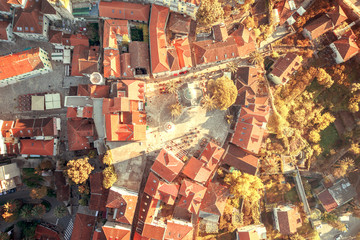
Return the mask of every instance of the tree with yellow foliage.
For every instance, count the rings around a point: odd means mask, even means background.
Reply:
[[[215,80],[210,80],[207,87],[209,91],[214,99],[216,108],[220,109],[221,110],[225,110],[235,103],[237,96],[237,89],[233,81],[231,80],[227,77],[222,77]]]
[[[322,68],[318,68],[317,71],[316,78],[319,84],[325,86],[326,88],[330,88],[333,84],[334,82],[329,74]]]
[[[7,222],[12,222],[16,220],[18,218],[20,209],[22,205],[22,202],[18,200],[10,200],[3,205],[1,210],[2,214],[2,218]]]
[[[94,168],[88,161],[89,160],[87,157],[83,158],[82,158],[74,160],[70,160],[67,164],[67,168],[66,173],[69,178],[76,184],[81,184],[85,182],[89,177],[91,172]]]
[[[30,194],[29,194],[32,199],[40,199],[46,196],[47,194],[47,188],[46,186],[42,186],[37,188],[32,188],[30,192]]]
[[[111,165],[113,160],[111,150],[110,151],[109,147],[107,147],[107,150],[105,154],[104,155],[103,159],[103,163],[107,165]]]
[[[117,174],[116,174],[114,166],[111,165],[103,170],[103,187],[107,189],[108,189],[116,182],[117,178]]]
[[[209,27],[215,23],[223,19],[224,13],[223,9],[220,2],[217,1],[219,0],[202,0],[199,8],[196,13],[196,19],[198,24]]]
[[[309,141],[314,143],[318,143],[321,139],[321,137],[318,131],[312,130],[311,132],[310,130],[309,137]]]

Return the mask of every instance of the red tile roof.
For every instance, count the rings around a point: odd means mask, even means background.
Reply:
[[[165,240],[178,240],[193,239],[193,228],[191,223],[183,222],[185,221],[173,220],[168,220],[167,223],[167,225],[165,233]]]
[[[12,22],[4,21],[0,21],[0,39],[4,40],[8,40],[7,28],[11,23]]]
[[[133,77],[134,75],[134,73],[131,67],[131,57],[130,53],[122,53],[124,54],[120,54],[120,67],[121,71],[120,73],[122,78],[126,78]]]
[[[190,68],[193,66],[192,62],[190,45],[187,37],[182,39],[176,39],[172,42],[172,46],[174,46],[176,51],[180,69],[185,68]]]
[[[10,12],[10,7],[11,5],[6,1],[8,0],[0,0],[0,11],[6,12]]]
[[[98,173],[94,173],[90,174],[90,188],[91,192],[90,196],[89,209],[93,210],[102,211],[106,211],[105,205],[107,200],[107,196],[109,191],[107,189],[103,188],[102,181],[103,183],[103,176],[102,172],[96,172]]]
[[[105,49],[104,52],[104,58],[103,62],[104,68],[104,77],[107,78],[120,78],[121,75],[120,74],[121,69],[120,66],[120,55],[119,50],[109,49]]]
[[[151,10],[150,29],[149,27],[150,41],[151,63],[152,73],[158,73],[168,71],[170,70],[168,60],[166,35],[165,32],[165,27],[167,19],[169,14],[169,10],[168,8],[153,4]]]
[[[43,140],[25,139],[21,139],[20,142],[20,154],[29,155],[33,155],[50,156],[54,156],[54,147],[55,149],[54,143],[54,139],[52,140]]]
[[[39,12],[38,8],[33,10],[34,11],[21,11],[20,9],[20,12],[15,14],[14,26],[13,27],[13,32],[26,33],[38,34],[42,34],[43,32],[43,23],[42,25],[43,19],[43,14]]]
[[[71,47],[72,46],[77,46],[82,45],[88,47],[89,47],[89,40],[87,36],[86,35],[78,34],[73,34],[69,35],[66,36],[65,39],[69,39]]]
[[[41,12],[44,14],[55,14],[57,13],[53,6],[47,1],[41,1]]]
[[[359,48],[356,42],[356,37],[352,31],[350,30],[347,34],[334,42],[333,43],[340,54],[344,62],[345,62],[356,55],[359,51]]]
[[[288,52],[285,56],[279,58],[271,68],[272,69],[270,73],[274,75],[280,79],[284,83],[288,81],[290,76],[301,66],[301,59],[298,54],[292,52]]]
[[[90,74],[98,71],[99,48],[98,46],[93,46],[89,48],[89,47],[82,45],[76,45],[74,48],[72,58],[72,62],[71,75],[74,76],[81,76],[84,74]]]
[[[94,232],[92,240],[106,240],[106,237],[103,231],[99,229],[96,229]]]
[[[212,31],[214,36],[214,40],[217,41],[226,41],[226,40],[228,37],[227,29],[225,25],[226,24],[218,24],[212,27]]]
[[[317,196],[324,208],[327,212],[330,212],[338,207],[338,205],[335,200],[330,193],[328,189],[327,189],[323,191]]]
[[[113,227],[105,225],[105,226],[102,227],[103,230],[107,240],[130,240],[131,230],[131,229],[124,227],[117,226]]]
[[[94,227],[96,219],[95,216],[86,215],[86,214],[77,213],[75,219],[74,225],[73,227],[73,231],[71,236],[71,240],[87,239],[91,239],[91,237],[94,231]]]
[[[175,33],[186,34],[186,35],[189,34],[190,30],[191,19],[190,17],[179,13],[173,12],[172,13],[171,11],[169,20],[167,24],[169,30]]]
[[[15,121],[3,121],[1,128],[1,133],[4,138],[6,137],[10,137],[10,130],[13,128]]]
[[[98,85],[89,84],[85,85],[78,85],[77,94],[79,96],[89,96],[92,98],[105,98],[109,97],[109,93],[110,87],[109,85]]]
[[[142,236],[151,239],[162,240],[164,236],[165,230],[165,226],[157,225],[156,225],[145,223],[142,233]]]
[[[289,17],[295,12],[295,10],[291,10],[289,3],[289,0],[282,0],[284,1],[277,2],[275,5],[274,9],[277,9],[279,16],[279,20],[280,20],[279,24],[282,25],[286,22]]]
[[[152,166],[151,170],[164,179],[168,182],[172,182],[180,172],[182,169],[184,165],[185,164],[172,153],[164,149],[162,149],[156,159],[153,165]]]
[[[45,67],[39,55],[39,48],[32,48],[32,49],[21,52],[10,54],[12,55],[0,56],[0,80],[6,79],[12,77],[30,72]]]
[[[125,96],[129,98],[131,100],[137,100],[144,101],[145,94],[144,96],[145,90],[145,84],[143,81],[135,80],[123,80],[119,82],[118,81],[117,88],[118,92],[118,96],[121,96],[119,92],[124,91],[126,92]]]
[[[126,20],[120,20],[108,19],[104,21],[103,45],[103,49],[108,48],[118,49],[117,36],[129,35],[129,30],[128,21]]]
[[[101,17],[119,19],[132,20],[139,21],[148,22],[150,9],[150,5],[146,4],[141,4],[122,2],[112,1],[114,2],[107,2],[101,1],[99,5],[99,16]]]
[[[296,232],[298,227],[300,227],[302,224],[300,215],[296,208],[297,207],[291,207],[291,209],[281,210],[281,209],[277,211],[278,217],[278,221],[280,230],[279,230],[281,234],[286,235],[292,234]]]
[[[117,214],[113,218],[115,221],[131,225],[133,221],[134,216],[138,198],[135,194],[130,194],[125,191],[121,189],[116,187],[111,187],[110,190],[106,204],[106,208],[117,209]]]
[[[163,181],[150,171],[147,182],[145,186],[144,192],[148,194],[152,197],[166,203],[166,204],[173,205],[178,194],[179,188],[179,184],[175,183],[167,183]]]
[[[38,240],[60,240],[59,234],[56,231],[46,227],[42,225],[37,225],[35,231],[35,239]]]
[[[67,113],[66,117],[69,118],[92,118],[93,116],[93,107],[87,106],[83,107],[78,107],[80,108],[72,107],[68,107],[67,109]]]
[[[56,120],[55,118],[41,118],[37,119],[17,119],[14,126],[10,129],[11,134],[15,137],[24,137],[45,136],[56,136],[58,135],[56,127],[55,128]]]
[[[203,212],[212,214],[220,216],[222,215],[225,208],[227,199],[229,195],[229,189],[221,185],[211,182],[210,182],[207,189],[206,193],[200,207],[200,212]]]
[[[242,172],[254,175],[257,173],[259,159],[253,155],[246,152],[240,148],[231,144],[229,144],[226,152],[224,156],[223,163],[233,167],[241,171]]]
[[[145,140],[146,138],[146,125],[125,124],[121,123],[121,119],[123,115],[123,114],[119,113],[121,114],[105,114],[105,118],[106,130],[107,141],[138,141]]]
[[[177,205],[179,207],[185,209],[189,212],[191,213],[198,214],[200,207],[202,201],[206,192],[206,187],[200,185],[196,183],[190,181],[186,179],[185,178],[182,182],[179,193],[181,196]]]
[[[72,151],[88,149],[90,148],[90,145],[88,137],[93,137],[94,135],[94,125],[89,120],[85,119],[68,119],[67,122],[67,126],[68,140],[69,150]]]
[[[335,9],[327,13],[327,14],[330,18],[334,26],[336,26],[340,25],[343,21],[347,20],[347,17],[341,6],[339,4]]]
[[[150,69],[149,50],[149,46],[147,42],[131,41],[129,44],[130,62],[131,67],[134,69],[138,68],[142,68],[146,70],[146,74],[150,74]]]

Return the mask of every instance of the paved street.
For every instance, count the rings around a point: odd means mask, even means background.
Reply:
[[[336,235],[340,234],[344,237],[341,239],[353,239],[352,237],[356,236],[357,233],[360,232],[360,218],[355,218],[357,217],[350,216],[350,221],[348,222],[342,222],[346,224],[347,224],[349,228],[348,232],[344,233],[343,233],[336,229],[332,227],[328,224],[323,223],[322,226],[318,231],[320,235],[320,239],[324,240],[328,240],[333,239]]]

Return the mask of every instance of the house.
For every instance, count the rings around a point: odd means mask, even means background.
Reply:
[[[255,156],[232,144],[229,144],[224,155],[223,160],[223,164],[233,167],[241,172],[253,175],[256,175],[258,171],[259,161],[259,159]]]
[[[225,35],[225,26],[221,27],[213,26],[214,40],[206,40],[202,41],[194,42],[192,47],[195,57],[195,61],[196,65],[206,64],[225,61],[240,57],[244,57],[256,50],[255,39],[255,35],[253,31],[249,31],[244,25],[240,24],[238,28],[234,32],[227,36],[227,31]]]
[[[0,193],[4,194],[4,193],[17,187],[17,185],[20,185],[21,183],[20,169],[18,167],[16,163],[12,163],[10,164],[1,165],[0,168]]]
[[[100,56],[99,47],[97,46],[93,46],[89,47],[81,45],[74,47],[72,61],[71,75],[74,76],[81,76],[85,75],[88,76],[92,74],[94,72],[98,72],[99,70],[99,64]]]
[[[15,155],[19,154],[19,145],[17,139],[13,138],[10,131],[13,126],[15,121],[6,121],[0,120],[1,131],[0,138],[0,154],[5,155]]]
[[[26,4],[27,4],[28,0],[9,0],[6,2],[12,6],[10,7],[17,8],[25,8]]]
[[[330,12],[327,13],[322,15],[309,23],[306,24],[304,28],[303,33],[304,37],[311,39],[309,40],[314,40],[316,39],[323,34],[332,29],[338,26],[347,19],[347,17],[345,13],[341,7],[337,6],[335,9]]]
[[[73,20],[74,18],[73,12],[72,1],[64,0],[44,0],[46,1],[52,6],[61,17],[61,18]]]
[[[39,224],[39,225],[36,226],[35,233],[35,237],[34,235],[35,240],[41,240],[46,239],[59,240],[61,239],[59,233],[53,229],[55,229],[55,228]]]
[[[66,202],[70,200],[70,186],[67,182],[62,170],[55,170],[54,173],[55,182],[56,192],[56,197],[58,201],[62,202]]]
[[[290,26],[291,25],[294,23],[295,23],[295,19],[291,16],[296,12],[297,9],[296,2],[295,0],[283,0],[276,3],[273,10],[274,18],[276,24],[282,25],[287,22]]]
[[[120,59],[120,54],[119,50],[109,49],[105,49],[104,52],[103,66],[104,68],[104,77],[107,78],[113,79],[116,78],[120,78],[121,74]]]
[[[166,240],[171,240],[169,239],[178,240],[192,240],[193,238],[193,227],[191,223],[192,222],[188,222],[181,220],[177,219],[167,220],[165,233],[164,235]]]
[[[151,168],[151,170],[167,182],[169,183],[173,181],[178,175],[182,169],[184,165],[184,163],[171,152],[164,149],[162,149],[156,158]]]
[[[40,11],[52,22],[62,20],[62,17],[50,3],[49,1],[45,0],[41,0],[41,6]]]
[[[90,142],[92,139],[94,135],[94,126],[93,122],[87,119],[71,119],[71,118],[67,120],[68,145],[69,152],[70,151],[74,151],[81,150],[90,149]]]
[[[238,91],[238,96],[236,100],[235,105],[248,105],[251,101],[251,99],[256,98],[259,94],[259,79],[261,76],[261,71],[259,68],[251,66],[247,66],[249,67],[239,67],[234,75],[235,83],[236,86]]]
[[[91,239],[92,233],[93,235],[96,220],[95,216],[83,213],[78,212],[75,217],[75,221],[73,227],[73,231],[71,236],[71,240],[86,239]]]
[[[293,74],[300,68],[302,60],[303,60],[302,57],[293,52],[289,52],[284,56],[283,56],[276,60],[276,61],[270,69],[271,70],[269,74],[268,73],[268,78],[274,82],[276,84],[286,84],[289,80],[292,74]]]
[[[359,52],[359,48],[356,42],[356,37],[352,30],[350,30],[337,40],[329,45],[333,52],[333,56],[337,64],[339,64],[347,61],[353,57]]]
[[[179,191],[179,195],[181,196],[177,204],[177,207],[187,210],[187,212],[194,214],[198,214],[200,209],[201,204],[205,195],[206,191],[207,188],[199,184],[186,179],[184,179],[181,184],[180,190]]]
[[[105,212],[106,211],[106,207],[105,207],[109,192],[109,190],[104,188],[103,185],[103,176],[102,172],[97,172],[95,173],[91,173],[90,176],[90,194],[89,209],[92,210],[101,211]]]
[[[159,178],[154,174],[150,171],[145,187],[144,192],[155,199],[157,199],[165,203],[173,206],[178,195],[180,185],[176,183],[167,183]]]
[[[142,232],[141,236],[145,239],[149,239],[160,240],[164,239],[165,229],[166,231],[166,226],[164,223],[160,222],[156,222],[154,223],[145,223]]]
[[[210,182],[208,186],[203,200],[200,207],[199,217],[207,221],[218,223],[218,222],[224,211],[226,204],[227,199],[230,193],[229,194],[229,189],[217,183],[211,182]]]
[[[0,41],[3,42],[11,42],[15,40],[15,38],[13,34],[12,25],[13,24],[9,21],[3,21],[5,20],[1,21],[0,22]]]
[[[191,179],[204,185],[209,179],[215,169],[218,165],[225,150],[210,141],[203,151],[198,159],[192,157],[187,161],[186,165],[182,171],[182,173]]]
[[[177,13],[175,12],[171,12],[170,15],[168,23],[168,29],[174,34],[184,35],[188,35],[190,32],[190,30],[191,18],[182,14]]]
[[[338,181],[333,185],[327,188],[326,188],[318,194],[317,193],[317,197],[322,205],[324,207],[325,211],[330,212],[337,208],[338,207],[343,205],[350,201],[357,195],[355,190],[354,188],[347,179],[341,179]]]
[[[260,225],[250,225],[239,228],[237,228],[236,233],[236,240],[263,240],[267,239],[266,236],[266,229],[264,225],[262,224],[258,224]]]
[[[108,98],[109,96],[110,85],[104,85],[86,84],[81,84],[83,85],[78,85],[77,92],[77,96],[87,96],[93,98]]]
[[[58,139],[46,140],[25,139],[21,139],[20,142],[20,154],[26,156],[30,155],[31,156],[53,156],[57,155],[58,147]]]
[[[144,192],[141,199],[139,207],[138,216],[136,226],[136,232],[142,235],[144,230],[145,224],[151,224],[155,218],[157,209],[160,204],[160,200],[153,198],[149,195]]]
[[[28,50],[0,57],[0,87],[6,86],[20,81],[25,79],[29,77],[34,77],[41,74],[45,74],[52,71],[52,66],[47,52],[40,48],[33,48]]]
[[[136,21],[143,22],[147,23],[149,18],[150,9],[150,5],[146,4],[140,4],[125,2],[119,2],[115,1],[111,2],[100,1],[99,8],[99,15],[101,18],[105,18],[120,19]]]
[[[180,14],[186,14],[190,16],[191,18],[195,20],[196,18],[196,13],[200,5],[201,1],[199,0],[181,0],[177,2],[173,2],[166,0],[158,0],[160,1],[152,0],[145,1],[153,4],[157,4],[166,7],[170,8],[171,11],[176,12]]]
[[[273,209],[274,227],[277,230],[282,234],[284,235],[288,235],[296,233],[297,229],[298,228],[302,226],[302,222],[300,214],[295,206],[289,205],[285,205],[283,206],[279,206]]]
[[[7,1],[9,0],[1,0],[0,3],[0,14],[2,15],[6,15],[11,16],[12,14],[11,8],[11,4]]]
[[[103,44],[103,48],[106,49],[110,48],[113,49],[118,49],[118,41],[125,41],[123,40],[129,41],[130,32],[130,28],[127,20],[106,19],[104,22],[104,26],[103,39],[104,39]]]
[[[131,69],[134,71],[134,75],[137,76],[148,76],[150,73],[150,65],[149,50],[149,46],[147,42],[133,41],[132,40],[129,44],[130,62]]]
[[[102,227],[102,229],[104,233],[107,240],[115,239],[118,240],[130,240],[131,230],[131,226],[130,226],[123,224],[116,223],[108,221]]]
[[[9,130],[12,136],[17,138],[34,137],[40,137],[38,136],[47,137],[53,137],[58,136],[58,124],[56,118],[40,118],[36,119],[17,119],[13,125]]]

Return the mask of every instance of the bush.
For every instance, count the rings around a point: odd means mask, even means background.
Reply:
[[[60,205],[56,207],[55,207],[54,211],[54,215],[58,218],[62,218],[68,215],[69,215],[68,209],[64,206]]]
[[[22,171],[23,177],[22,175],[22,180],[24,184],[31,188],[34,188],[41,187],[41,186],[44,181],[43,177],[40,174],[36,173],[34,168],[23,168]]]
[[[49,212],[51,209],[51,205],[49,201],[48,203],[48,201],[43,199],[41,203],[41,204],[45,206],[46,210],[46,212]]]
[[[40,218],[44,215],[46,211],[46,207],[44,205],[40,204],[36,205],[32,208],[31,213],[32,217],[39,218]]]

